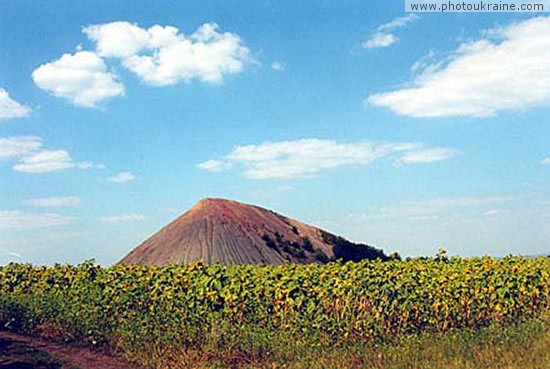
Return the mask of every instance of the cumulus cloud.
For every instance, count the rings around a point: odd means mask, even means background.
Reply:
[[[239,35],[228,32],[220,32],[217,23],[205,23],[190,35],[181,34],[176,27],[155,25],[147,29],[142,28],[129,22],[119,21],[104,24],[92,25],[82,29],[90,40],[95,42],[97,53],[103,57],[120,59],[123,65],[142,79],[146,84],[160,86],[171,85],[184,81],[198,79],[206,82],[217,83],[222,82],[224,75],[238,73],[242,71],[246,63],[251,61],[250,51],[244,44]]]
[[[524,109],[536,106],[546,106],[550,104],[550,17],[538,17],[510,24],[506,27],[485,31],[482,39],[461,44],[446,60],[436,61],[428,64],[424,63],[416,64],[415,68],[421,70],[407,87],[369,96],[365,102],[373,105],[389,108],[398,114],[412,117],[489,116],[503,110]]]
[[[40,198],[30,199],[24,202],[28,205],[38,207],[74,207],[80,205],[80,198],[73,196],[66,196],[64,197],[60,197]]]
[[[69,99],[74,105],[84,107],[95,107],[98,102],[111,97],[122,96],[124,93],[124,88],[114,73],[108,71],[105,62],[99,56],[92,52],[86,51],[78,51],[73,54],[65,54],[59,59],[42,65],[32,72],[32,77],[35,84],[40,88],[49,92],[58,97]]]
[[[26,156],[22,157],[18,163],[12,168],[16,171],[30,173],[42,173],[56,171],[71,168],[75,166],[75,164],[67,151],[63,150],[45,150]]]
[[[108,223],[130,222],[141,221],[146,219],[145,215],[141,214],[132,213],[130,214],[124,214],[113,216],[106,216],[101,218],[101,221]]]
[[[38,214],[25,212],[18,210],[0,210],[0,229],[23,229],[46,228],[66,225],[71,223],[75,218],[53,213]]]
[[[85,33],[89,39],[95,42],[97,51],[101,56],[106,57],[126,58],[137,54],[149,43],[151,36],[148,31],[130,23],[122,21],[108,23],[88,26],[83,28],[83,33]],[[157,32],[163,30],[169,33],[173,28],[169,27],[163,28],[160,29],[156,28]]]
[[[229,32],[221,32],[216,23],[205,23],[190,35],[182,34],[176,27],[156,25],[146,29],[124,21],[114,22],[83,27],[82,31],[95,45],[96,51],[83,50],[80,44],[74,54],[68,53],[58,59],[42,65],[32,72],[32,78],[38,87],[55,95],[70,100],[74,105],[84,107],[95,107],[97,103],[105,99],[124,95],[125,90],[117,75],[108,69],[104,58],[114,59],[136,75],[146,84],[158,86],[171,85],[196,79],[212,83],[221,83],[226,75],[236,74],[242,71],[247,63],[253,61],[249,50],[244,44],[239,35]],[[0,89],[0,119],[2,119],[3,99]],[[25,114],[22,105],[18,110],[18,114]],[[10,103],[13,112],[14,103]]]
[[[83,169],[96,168],[100,168],[104,165],[87,162],[75,163],[68,152],[64,150],[44,150],[42,139],[36,136],[13,136],[15,137],[0,138],[0,160],[17,160],[17,163],[13,166],[13,170],[28,173],[40,173],[51,172],[76,167]]]
[[[419,18],[416,14],[412,13],[406,16],[394,18],[393,20],[387,23],[381,25],[374,31],[369,39],[362,43],[362,46],[367,49],[380,48],[387,47],[399,41],[399,39],[396,35],[392,33],[395,30],[406,26]]]
[[[233,164],[241,164],[244,168],[244,177],[255,179],[308,177],[315,175],[322,171],[349,165],[367,165],[378,159],[385,157],[397,157],[396,161],[405,164],[417,162],[426,162],[444,160],[453,156],[448,153],[442,154],[444,148],[429,149],[418,143],[377,143],[365,141],[353,143],[340,143],[332,140],[310,139],[303,139],[292,141],[267,142],[257,145],[250,145],[238,146],[221,160],[211,160],[198,164],[201,168],[212,171],[218,171],[229,168]],[[404,160],[404,156],[418,153],[416,157],[410,156]]]
[[[135,176],[130,172],[121,172],[116,175],[108,178],[107,180],[110,182],[117,183],[125,183],[131,181],[135,179]]]
[[[0,87],[0,120],[8,119],[19,118],[27,116],[30,112],[30,108],[22,104],[11,98],[8,92],[4,89]]]
[[[548,157],[544,158],[541,162],[541,165],[550,165],[550,157]]]

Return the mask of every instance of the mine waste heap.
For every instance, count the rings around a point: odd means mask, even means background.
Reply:
[[[286,263],[326,263],[332,260],[355,261],[366,259],[379,259],[386,260],[387,256],[380,250],[367,245],[354,243],[325,231],[260,207],[225,199],[207,198],[200,201],[188,211],[164,227],[137,247],[121,260],[120,263],[152,265],[183,264],[201,261],[207,264],[235,265],[240,264],[263,264],[278,265]]]

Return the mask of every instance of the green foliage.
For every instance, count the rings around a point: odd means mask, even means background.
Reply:
[[[344,262],[350,261],[359,262],[363,260],[374,260],[378,259],[383,260],[388,260],[388,258],[383,251],[368,245],[362,244],[357,244],[349,241],[341,237],[333,235],[327,232],[321,231],[321,234],[323,241],[333,246],[334,260],[341,260]]]
[[[391,340],[396,337],[423,332],[446,332],[461,328],[475,328],[493,324],[503,325],[536,317],[550,307],[550,258],[533,259],[510,257],[499,259],[485,257],[468,259],[452,258],[442,262],[437,259],[412,259],[408,261],[368,261],[343,263],[271,266],[207,266],[203,263],[162,267],[131,265],[118,265],[106,269],[89,262],[76,266],[62,265],[34,267],[30,265],[11,264],[0,268],[0,323],[2,327],[29,333],[48,333],[52,338],[119,350],[134,359],[144,353],[171,347],[214,347],[244,354],[251,350],[268,355],[271,342],[281,337],[307,347],[337,347],[350,342],[378,342]]]
[[[309,238],[305,237],[302,238],[303,243],[303,247],[305,251],[312,252],[314,252],[314,249],[312,244]]]
[[[392,260],[397,261],[401,261],[402,259],[401,255],[397,252],[393,252],[389,255],[389,259]]]
[[[444,247],[440,247],[438,250],[438,252],[435,257],[436,260],[442,262],[448,262],[449,260],[448,254],[446,249]]]
[[[276,249],[277,247],[276,243],[271,239],[269,235],[265,234],[262,236],[262,240],[265,242],[266,246],[272,249]]]
[[[328,257],[322,250],[318,249],[315,252],[315,259],[320,262],[323,263],[325,263],[329,261],[329,259]]]

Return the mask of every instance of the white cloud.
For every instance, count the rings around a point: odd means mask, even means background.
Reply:
[[[132,213],[130,214],[124,214],[113,216],[106,216],[101,218],[101,221],[108,223],[129,222],[141,221],[146,219],[145,215],[141,214]]]
[[[550,17],[538,17],[515,23],[503,28],[490,30],[483,33],[485,38],[476,41],[461,44],[448,60],[436,62],[423,66],[423,70],[411,82],[411,86],[388,92],[371,95],[366,101],[372,105],[386,107],[401,115],[416,117],[472,116],[489,116],[503,110],[522,109],[550,104]]]
[[[381,32],[385,32],[392,31],[396,29],[401,28],[406,26],[410,23],[420,18],[414,13],[411,13],[405,16],[395,18],[391,21],[387,23],[380,25],[377,29],[377,31]]]
[[[550,165],[550,157],[547,157],[543,159],[540,163],[542,165]]]
[[[206,23],[201,26],[192,34],[188,36],[179,32],[176,27],[155,25],[147,29],[142,28],[134,24],[120,21],[116,22],[88,26],[82,29],[88,38],[96,43],[97,52],[102,56],[121,59],[123,65],[142,79],[145,83],[158,86],[171,85],[184,81],[189,81],[195,78],[206,82],[217,83],[222,82],[224,75],[240,73],[247,62],[252,60],[249,49],[244,45],[239,35],[228,32],[222,33],[218,31],[218,25],[214,23]]]
[[[29,114],[31,110],[27,106],[23,105],[10,97],[9,93],[4,89],[0,87],[0,120],[8,119],[25,117]]]
[[[369,218],[388,219],[386,218],[396,219],[405,218],[417,220],[433,219],[449,213],[454,213],[461,209],[476,208],[491,205],[496,205],[512,201],[515,198],[508,196],[490,196],[486,197],[446,197],[422,199],[413,201],[406,201],[393,205],[384,206],[370,213],[361,215],[365,219]],[[490,210],[485,213],[490,215],[494,213]]]
[[[26,229],[43,228],[60,226],[70,224],[74,219],[74,218],[53,213],[37,214],[24,212],[17,210],[0,210],[0,229]]]
[[[65,54],[59,59],[42,65],[32,72],[32,78],[38,87],[49,92],[58,97],[67,98],[76,106],[89,107],[94,107],[98,101],[124,94],[124,87],[118,80],[116,75],[108,71],[104,61],[99,56],[92,52],[86,51],[78,51],[73,54]]]
[[[376,160],[384,157],[409,154],[420,152],[416,157],[410,157],[406,160],[401,157],[400,161],[405,164],[424,160],[424,162],[448,159],[437,150],[451,150],[442,148],[430,149],[418,143],[376,143],[365,141],[353,143],[340,143],[332,140],[310,139],[303,139],[292,141],[268,142],[257,145],[238,146],[221,160],[211,160],[198,164],[201,168],[212,171],[218,171],[229,168],[233,163],[244,165],[244,177],[257,179],[306,177],[314,175],[322,171],[348,165],[367,165]]]
[[[130,172],[121,172],[116,175],[108,178],[107,180],[110,182],[119,183],[123,183],[131,181],[135,179],[135,176]]]
[[[76,167],[83,169],[98,168],[103,168],[103,164],[96,164],[88,162],[75,163],[67,151],[63,150],[42,150],[43,143],[41,138],[36,136],[13,136],[15,137],[0,138],[0,160],[17,160],[17,163],[12,167],[16,171],[30,173],[40,173],[51,172]]]
[[[16,171],[30,173],[42,173],[56,171],[71,168],[75,166],[68,152],[64,150],[45,150],[26,156],[22,157],[18,163],[12,168]]]
[[[229,168],[231,164],[221,160],[208,160],[197,165],[199,168],[214,172],[219,172]]]
[[[365,48],[369,49],[376,48],[380,48],[387,47],[393,44],[399,40],[394,34],[379,33],[375,33],[366,41],[361,45]]]
[[[81,169],[93,169],[91,168],[100,169],[104,169],[107,167],[103,164],[98,164],[86,161],[76,164]]]
[[[445,148],[430,148],[426,149],[421,149],[414,151],[408,152],[399,158],[397,162],[402,164],[423,163],[427,163],[440,161],[449,159],[454,157],[458,155],[458,151],[453,149]]]
[[[58,197],[42,198],[30,199],[24,202],[28,205],[39,207],[74,207],[80,205],[80,198],[73,196],[67,196],[65,197]]]
[[[482,214],[486,217],[494,217],[503,213],[504,211],[496,209],[493,209],[486,211]]]
[[[373,32],[370,38],[366,41],[362,43],[363,48],[370,49],[387,47],[399,41],[399,38],[391,32],[395,30],[406,26],[419,18],[416,14],[412,13],[406,16],[396,18],[389,22],[381,25]]]
[[[434,255],[442,244],[452,255],[471,256],[479,256],[489,253],[495,256],[503,256],[511,253],[527,255],[544,252],[550,238],[550,230],[547,226],[548,218],[543,218],[544,214],[548,214],[548,210],[540,207],[545,198],[533,193],[518,193],[469,196],[427,198],[380,205],[363,207],[359,204],[355,204],[356,213],[343,215],[331,214],[318,214],[319,219],[327,219],[325,228],[337,234],[341,234],[352,240],[364,242],[390,251],[397,250],[402,256],[425,255]],[[491,210],[498,210],[499,214],[484,216],[484,213],[492,214]]]
[[[96,49],[100,56],[107,57],[126,58],[138,54],[150,42],[151,36],[148,31],[127,22],[120,21],[103,24],[95,25],[84,27],[82,31],[86,34],[88,38],[96,43]],[[170,33],[171,28],[167,27],[164,31]]]
[[[34,136],[13,136],[15,137],[0,138],[0,159],[9,159],[18,158],[22,156],[30,153],[41,148],[42,146],[42,141],[40,137]]]
[[[286,68],[286,64],[283,62],[279,61],[275,61],[271,64],[271,68],[274,70],[278,71],[282,71]]]

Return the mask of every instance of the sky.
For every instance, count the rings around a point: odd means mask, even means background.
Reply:
[[[0,263],[27,262],[36,264],[77,263],[91,259],[108,266],[204,197],[222,197],[262,206],[346,237],[406,256],[435,255],[441,246],[453,255],[469,256],[548,253],[550,246],[550,16],[540,13],[405,13],[403,1],[311,1],[289,2],[261,1],[21,1],[0,1]]]

